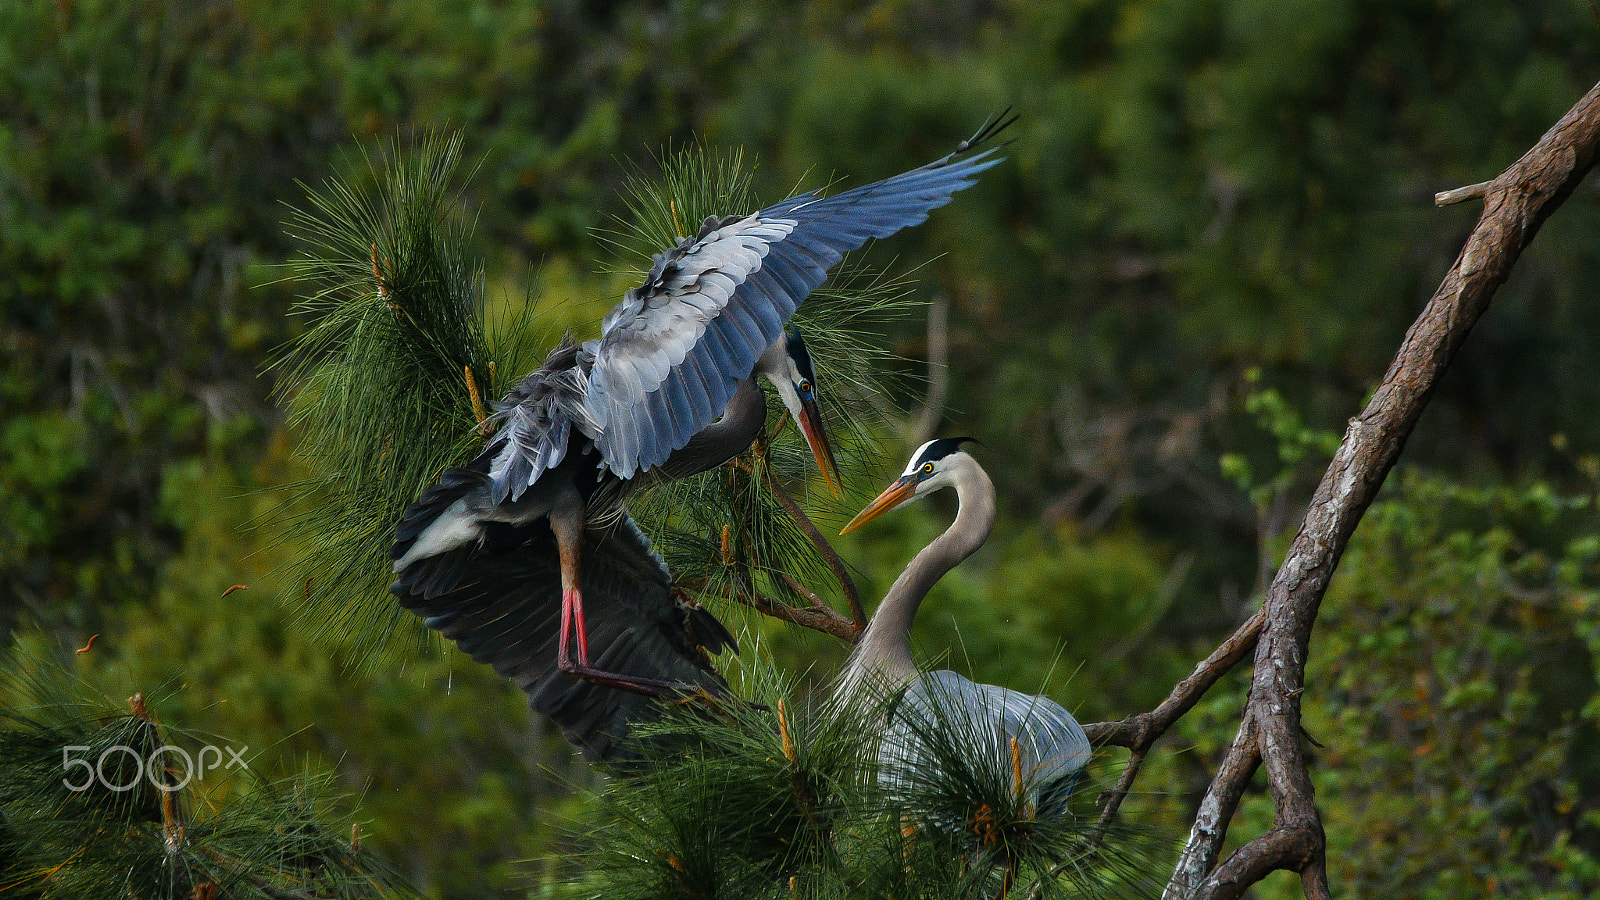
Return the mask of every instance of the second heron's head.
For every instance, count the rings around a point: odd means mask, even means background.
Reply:
[[[766,376],[774,386],[811,450],[819,469],[836,496],[842,492],[842,484],[833,452],[824,428],[817,398],[817,382],[810,357],[800,333],[792,328],[770,347],[757,363],[756,371]]]
[[[850,532],[887,512],[944,487],[954,484],[956,467],[962,462],[972,462],[971,458],[961,448],[965,442],[975,442],[974,438],[967,437],[938,438],[923,444],[913,455],[902,475],[841,529],[841,534]]]

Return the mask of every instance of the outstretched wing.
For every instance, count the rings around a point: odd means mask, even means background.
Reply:
[[[870,238],[882,238],[925,221],[930,211],[949,202],[955,192],[974,184],[977,175],[1001,161],[994,149],[968,156],[969,151],[1011,123],[1001,117],[942,159],[894,177],[825,198],[809,193],[785,200],[749,216],[707,219],[699,233],[658,257],[648,279],[607,316],[589,384],[588,405],[601,430],[596,442],[609,469],[624,478],[659,464],[719,415],[737,384],[749,376],[762,353],[776,341],[800,302],[826,279],[828,270]]]
[[[524,524],[488,523],[483,543],[452,589],[429,597],[399,581],[392,588],[401,603],[477,661],[485,663],[526,692],[534,709],[556,721],[566,738],[593,761],[616,761],[629,756],[625,739],[632,724],[655,717],[659,700],[589,682],[556,669],[561,597],[559,562],[552,530],[541,520]],[[641,531],[626,515],[608,527],[589,529],[581,556],[583,592],[589,647],[595,665],[607,671],[697,686],[713,694],[724,693],[727,686],[710,665],[709,656],[735,644],[731,635],[709,612],[680,605],[670,596],[667,571]]]

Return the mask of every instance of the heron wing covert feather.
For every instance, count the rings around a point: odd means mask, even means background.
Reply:
[[[648,279],[607,316],[589,384],[588,406],[600,428],[596,442],[608,467],[623,479],[655,466],[718,417],[737,383],[749,377],[760,355],[775,342],[798,306],[847,252],[921,222],[1000,159],[992,150],[958,160],[959,152],[900,175],[824,198],[809,193],[782,201],[750,216],[707,220],[698,234],[658,257]]]

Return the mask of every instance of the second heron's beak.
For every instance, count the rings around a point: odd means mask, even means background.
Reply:
[[[805,397],[800,400],[801,415],[797,417],[803,435],[815,458],[817,465],[835,496],[842,496],[842,482],[835,457],[823,426],[820,409],[814,397]]]
[[[841,534],[846,534],[889,511],[901,505],[916,496],[916,479],[906,476],[899,479],[883,492],[841,529]]]

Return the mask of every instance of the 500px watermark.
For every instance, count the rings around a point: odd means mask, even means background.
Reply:
[[[193,756],[182,747],[162,745],[143,757],[138,749],[122,745],[106,747],[96,759],[92,754],[93,747],[81,745],[63,746],[63,771],[68,773],[62,780],[63,785],[74,792],[86,790],[97,782],[107,791],[122,792],[135,788],[142,777],[159,790],[170,792],[181,790],[193,780],[204,778],[207,771],[219,769],[249,768],[243,757],[249,748],[221,748],[210,745],[204,746]],[[182,766],[182,779],[175,783],[168,776],[176,777],[180,761]]]

